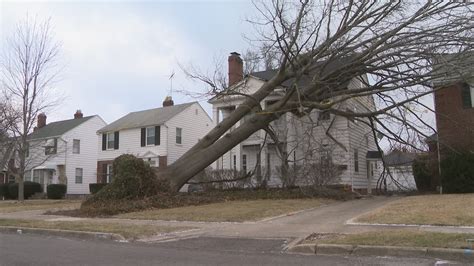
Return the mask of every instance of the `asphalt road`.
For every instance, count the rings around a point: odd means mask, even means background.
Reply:
[[[435,265],[437,261],[428,259],[403,258],[339,256],[322,256],[285,254],[280,251],[285,244],[285,240],[271,240],[220,238],[200,238],[188,239],[171,242],[149,244],[143,243],[120,243],[108,241],[91,241],[34,235],[2,234],[0,236],[0,265]]]

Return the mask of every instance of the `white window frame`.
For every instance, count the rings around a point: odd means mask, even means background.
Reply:
[[[176,144],[182,144],[182,130],[183,132],[182,128],[176,127]]]
[[[109,132],[107,133],[106,134],[106,140],[107,146],[106,144],[107,150],[113,150],[115,146],[115,133],[113,132]],[[111,135],[111,140],[110,138]]]
[[[73,146],[72,153],[75,154],[80,154],[80,140],[78,139],[73,139]]]
[[[157,128],[153,127],[148,127],[145,129],[146,135],[145,133],[145,138],[146,146],[155,146],[156,143],[155,142],[156,130],[155,129]],[[154,143],[149,143],[148,138],[150,137],[149,135],[149,131],[147,130],[151,129],[154,133],[153,134],[152,142]]]
[[[75,168],[75,184],[83,184],[83,168]],[[78,171],[80,171],[80,175],[78,175]],[[79,183],[78,181],[79,179]]]

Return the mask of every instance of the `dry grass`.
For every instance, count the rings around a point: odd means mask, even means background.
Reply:
[[[79,208],[82,201],[78,200],[26,200],[22,202],[16,201],[0,201],[0,213],[7,213],[23,211],[40,210],[66,209]]]
[[[31,228],[55,229],[92,232],[111,233],[119,234],[128,239],[136,239],[141,237],[159,234],[192,229],[192,227],[176,226],[137,225],[124,224],[113,222],[103,222],[81,221],[54,221],[32,220],[8,219],[0,219],[0,226],[13,226]]]
[[[120,218],[159,220],[197,221],[220,222],[232,222],[255,221],[263,218],[276,216],[296,211],[317,207],[333,201],[325,199],[287,199],[285,200],[260,200],[238,201],[232,201],[196,206],[191,206],[167,209],[149,210],[145,211],[128,213],[119,215]]]
[[[437,232],[426,232],[410,230],[390,230],[388,231],[381,231],[343,235],[335,235],[328,238],[319,239],[311,241],[306,241],[306,243],[310,242],[315,243],[338,244],[361,245],[395,246],[420,247],[452,248],[462,249],[460,248],[472,248],[466,240],[469,239],[474,239],[474,234],[441,233]]]
[[[421,224],[442,225],[465,226],[474,226],[474,194],[452,194],[448,195],[435,195],[413,196],[404,198],[390,203],[381,208],[375,210],[361,216],[356,219],[357,222],[395,224]]]

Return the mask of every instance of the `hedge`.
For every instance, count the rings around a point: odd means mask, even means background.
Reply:
[[[67,186],[64,184],[51,184],[47,186],[47,198],[50,199],[60,199],[64,198],[67,190]]]
[[[7,183],[5,184],[0,184],[0,198],[3,198],[8,199],[9,197],[8,188],[9,184]]]
[[[40,184],[35,182],[28,181],[24,181],[24,199],[26,199],[38,192],[42,192],[42,189]],[[8,191],[10,198],[15,199],[19,198],[18,197],[18,183],[10,183],[8,187]]]
[[[99,191],[108,184],[106,183],[90,183],[89,186],[89,190],[91,194],[95,194]]]
[[[450,193],[474,193],[474,154],[459,154],[457,155],[453,154],[445,158],[441,163],[441,173],[443,189],[443,192]]]

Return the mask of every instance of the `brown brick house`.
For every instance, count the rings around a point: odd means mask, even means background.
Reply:
[[[464,61],[458,66],[463,68],[464,72],[458,72],[454,73],[452,62],[446,64],[446,76],[446,80],[437,80],[434,84],[435,93],[434,93],[436,117],[437,129],[438,130],[437,139],[439,146],[441,158],[447,154],[451,153],[466,152],[474,152],[474,71],[473,64],[467,62],[474,62],[474,55],[473,57],[463,58],[455,61]],[[431,143],[432,149],[435,148]],[[453,55],[447,55],[448,57]]]

